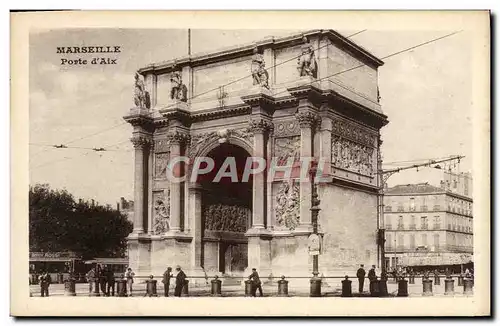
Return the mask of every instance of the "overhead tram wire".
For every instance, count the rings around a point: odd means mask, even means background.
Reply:
[[[191,100],[214,91],[219,91],[220,87],[224,87],[238,82],[247,78],[252,77],[252,74],[250,74],[222,85],[217,87],[198,94],[189,98]],[[80,137],[69,141],[64,144],[69,144],[78,141],[103,133],[113,129],[127,124],[127,122],[121,122],[121,123],[91,134]],[[266,72],[267,71],[281,65],[296,59],[302,55],[299,55],[269,67],[270,68],[266,68]],[[368,29],[365,29],[344,37],[349,38],[364,32]],[[160,109],[152,109],[147,115],[151,115]],[[52,149],[48,149],[34,154],[32,157],[50,150]],[[330,44],[326,44],[318,47],[316,51],[324,47],[326,47]],[[173,105],[161,108],[163,110],[173,107]]]
[[[461,32],[461,31],[456,31],[452,33],[433,39],[399,51],[393,53],[385,56],[380,59],[386,59],[406,52],[417,48],[443,39],[452,36]],[[367,64],[362,64],[340,71],[331,75],[320,78],[308,84],[310,85],[315,82],[325,79],[328,79],[335,76],[364,67]],[[198,94],[192,97],[191,99],[205,94],[209,92],[208,90],[207,92]],[[279,92],[273,95],[279,95],[288,92],[286,89],[284,92]],[[156,110],[153,110],[147,114],[152,114]],[[220,89],[218,87],[209,91],[211,91]],[[232,84],[236,81],[234,81],[224,85]],[[282,62],[272,67],[274,67],[278,65],[286,62]],[[358,34],[364,31],[362,31],[352,35]],[[86,137],[82,137],[79,139],[83,139]],[[271,67],[266,69],[273,68]],[[125,124],[126,122],[121,124]],[[293,58],[296,59],[297,57]]]

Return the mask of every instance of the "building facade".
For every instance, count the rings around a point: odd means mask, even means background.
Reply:
[[[124,118],[134,127],[132,139],[135,149],[134,231],[128,238],[130,266],[140,275],[161,274],[167,266],[181,265],[190,276],[216,275],[241,275],[256,267],[261,276],[311,276],[312,258],[308,251],[308,237],[313,232],[311,216],[311,182],[294,178],[288,179],[279,174],[269,175],[267,170],[254,175],[246,182],[212,182],[209,177],[193,180],[190,176],[192,164],[181,162],[174,171],[186,180],[174,183],[168,176],[168,163],[180,157],[188,157],[191,163],[201,157],[211,157],[215,162],[215,170],[219,169],[226,157],[234,157],[239,170],[248,157],[278,158],[278,166],[285,166],[290,158],[295,164],[300,157],[311,157],[324,163],[323,179],[318,188],[320,201],[319,230],[321,237],[321,253],[319,257],[319,272],[324,275],[344,275],[345,271],[352,271],[361,263],[368,265],[382,263],[377,240],[379,225],[377,214],[379,181],[376,173],[380,165],[380,129],[388,122],[378,102],[377,68],[384,63],[350,40],[331,30],[317,30],[282,38],[270,38],[251,44],[148,66],[139,70],[136,76],[135,105]]]
[[[426,183],[393,186],[385,190],[384,200],[385,240],[385,261],[387,267],[391,268],[399,266],[443,266],[467,264],[473,261],[473,233],[472,180],[469,174],[458,174],[446,173],[440,187],[436,187]]]

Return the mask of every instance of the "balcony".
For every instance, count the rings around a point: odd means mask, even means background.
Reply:
[[[398,212],[403,212],[404,211],[404,207],[402,206],[398,206],[397,209]]]
[[[410,224],[409,227],[410,230],[416,230],[416,224]]]
[[[400,230],[404,229],[404,224],[398,224],[397,229]]]
[[[385,224],[385,229],[388,230],[392,230],[392,225],[390,224]]]
[[[441,206],[439,205],[434,205],[433,208],[434,211],[438,211],[441,210]]]
[[[428,224],[422,224],[421,226],[421,230],[428,230]]]
[[[420,205],[420,210],[423,211],[428,211],[428,206],[426,205],[422,205],[421,207]]]
[[[439,230],[441,227],[441,225],[437,223],[436,222],[433,226],[434,231],[435,230]]]
[[[385,206],[385,211],[388,212],[392,212],[392,207],[390,206]]]

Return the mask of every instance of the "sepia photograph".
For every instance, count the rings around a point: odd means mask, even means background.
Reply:
[[[13,157],[12,180],[20,176],[12,187],[11,240],[11,314],[19,316],[65,315],[248,316],[256,306],[264,307],[256,315],[388,316],[413,315],[481,316],[490,315],[489,109],[489,11],[441,12],[326,12],[262,13],[147,12],[11,13],[13,66],[12,73],[12,142],[20,147]],[[303,27],[295,22],[316,16],[318,23]],[[182,24],[160,22],[177,18]],[[69,307],[63,311],[57,310],[58,303]],[[272,311],[273,303],[284,307]],[[249,23],[239,22],[245,14]]]

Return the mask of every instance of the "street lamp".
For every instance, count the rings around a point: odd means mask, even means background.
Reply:
[[[320,202],[318,198],[317,183],[316,185],[315,178],[317,170],[317,162],[312,160],[309,174],[311,185],[311,192],[312,190],[311,199],[311,220],[313,228],[312,233],[309,238],[309,247],[310,253],[313,257],[313,276],[310,280],[311,287],[310,290],[310,297],[316,297],[321,296],[321,278],[318,277],[319,273],[318,268],[319,261],[320,239],[318,233],[318,216],[321,209],[319,208]]]

